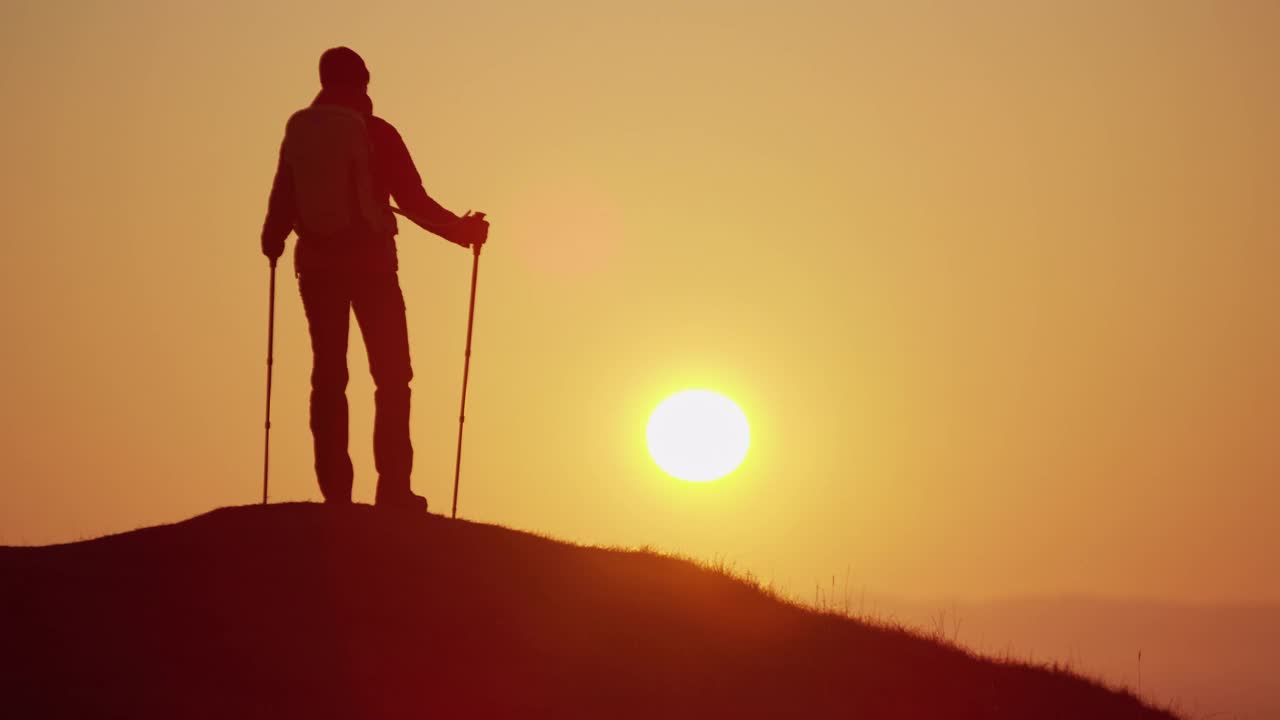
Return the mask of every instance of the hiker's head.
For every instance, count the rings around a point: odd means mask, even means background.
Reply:
[[[320,57],[319,68],[321,84],[324,89],[351,89],[364,90],[370,81],[370,74],[362,58],[354,51],[346,47],[336,47],[325,51]]]

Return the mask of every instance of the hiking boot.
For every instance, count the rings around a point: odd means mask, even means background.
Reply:
[[[380,494],[376,497],[375,504],[378,508],[413,514],[426,513],[428,505],[426,498],[408,491],[405,491],[393,494]]]

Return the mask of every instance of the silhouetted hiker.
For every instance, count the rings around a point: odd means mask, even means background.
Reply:
[[[282,254],[289,231],[297,231],[295,266],[313,348],[310,408],[317,478],[326,503],[350,504],[354,471],[348,454],[347,351],[349,320],[353,309],[365,341],[375,390],[374,452],[378,479],[376,502],[379,506],[423,511],[427,500],[411,492],[412,449],[409,430],[411,368],[403,296],[398,282],[395,237],[398,229],[387,198],[392,195],[401,209],[424,228],[466,248],[485,241],[487,225],[480,217],[455,215],[428,196],[404,142],[391,124],[373,115],[367,88],[370,76],[361,56],[346,47],[325,50],[320,59],[321,91],[310,106],[294,114],[287,123],[261,238],[262,252],[274,261]]]

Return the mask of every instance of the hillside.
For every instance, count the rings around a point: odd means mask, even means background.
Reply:
[[[0,615],[4,625],[0,693],[0,714],[6,717],[213,718],[569,717],[596,718],[814,717],[909,718],[1172,718],[1138,701],[1068,674],[978,658],[915,635],[797,608],[736,579],[687,562],[652,554],[575,546],[504,528],[439,518],[389,518],[366,506],[340,513],[312,503],[222,509],[184,522],[71,544],[37,548],[0,548]]]

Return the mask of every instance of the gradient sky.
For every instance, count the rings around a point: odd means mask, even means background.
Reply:
[[[727,562],[803,597],[834,575],[885,593],[971,599],[1059,593],[1196,603],[1280,602],[1280,483],[1280,84],[1280,5],[1270,0],[743,2],[722,1],[433,3],[83,2],[9,0],[0,11],[3,162],[0,166],[0,361],[5,399],[0,405],[0,544],[51,543],[180,519],[218,506],[256,502],[260,480],[267,271],[257,240],[285,119],[314,96],[319,52],[346,43],[367,58],[376,111],[401,129],[433,195],[452,210],[487,210],[494,225],[481,270],[460,511],[463,516],[588,543],[651,546]],[[447,511],[465,328],[469,254],[431,235],[406,227],[400,254],[414,362],[415,488]],[[737,399],[753,422],[753,449],[742,469],[716,484],[690,485],[663,476],[643,446],[646,415],[669,392],[707,386]],[[273,499],[317,501],[305,407],[311,351],[287,254],[277,303]],[[371,384],[353,331],[350,397],[358,501],[372,499]]]

